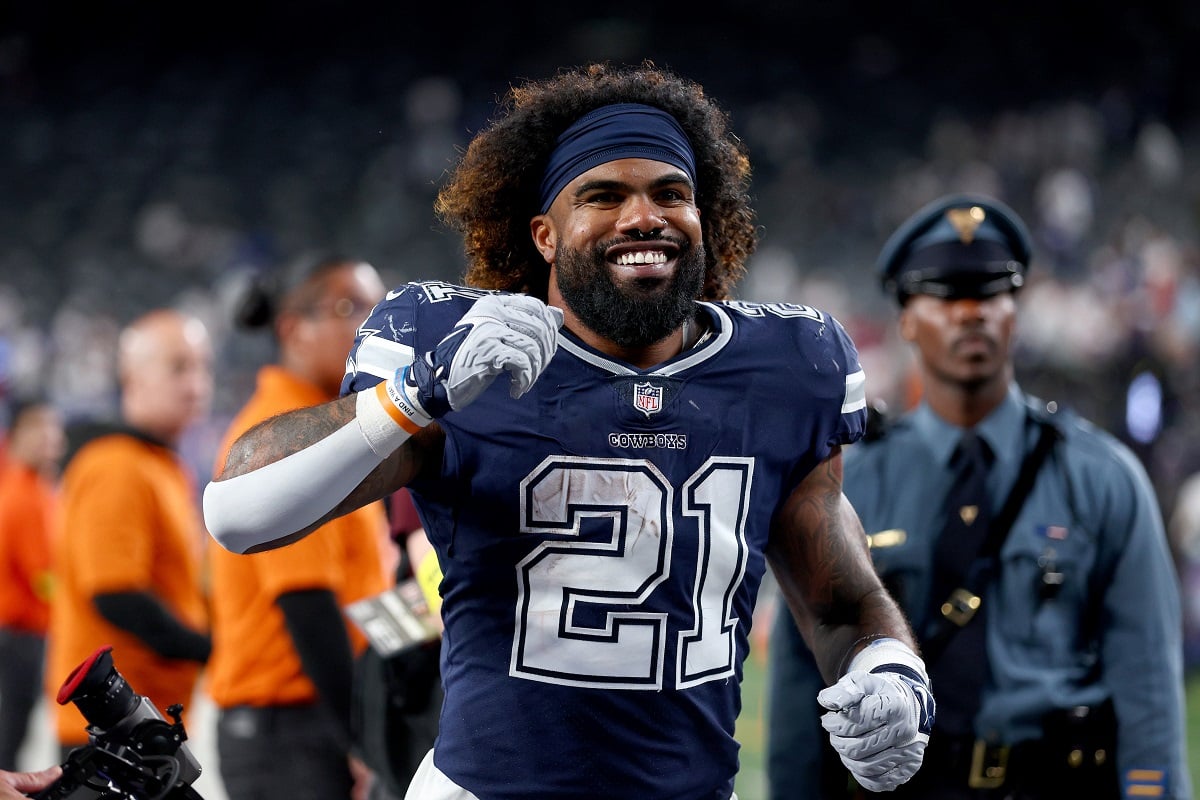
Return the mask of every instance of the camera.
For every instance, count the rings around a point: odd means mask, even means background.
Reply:
[[[182,704],[174,704],[166,710],[174,722],[168,722],[149,699],[136,693],[114,665],[109,645],[96,651],[71,672],[59,690],[56,699],[59,704],[74,703],[87,722],[88,744],[71,750],[62,766],[63,774],[56,782],[33,796],[39,800],[203,800],[190,786],[201,773],[201,766],[184,744],[187,738],[181,719]]]

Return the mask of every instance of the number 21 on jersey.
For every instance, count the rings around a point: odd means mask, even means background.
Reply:
[[[664,688],[667,636],[678,637],[671,681],[678,689],[734,675],[737,619],[732,614],[733,597],[745,574],[747,555],[745,532],[754,459],[733,457],[711,458],[685,481],[679,491],[682,515],[696,518],[699,535],[694,575],[687,604],[673,603],[669,612],[648,607],[652,593],[675,575],[688,573],[676,566],[675,489],[656,466],[647,460],[552,456],[546,459],[521,482],[522,532],[557,536],[538,545],[516,566],[519,585],[510,675],[543,682],[599,688],[656,690]],[[589,517],[612,534],[587,541],[570,541]]]

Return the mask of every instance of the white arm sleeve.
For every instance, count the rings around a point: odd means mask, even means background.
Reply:
[[[352,420],[329,436],[276,462],[228,480],[209,482],[203,494],[203,518],[210,533],[226,550],[243,554],[253,546],[266,544],[305,528],[320,519],[346,497],[384,459],[371,448],[357,421]]]

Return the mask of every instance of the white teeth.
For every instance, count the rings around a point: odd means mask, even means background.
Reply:
[[[656,250],[642,251],[622,253],[615,262],[620,265],[650,264],[659,263],[664,263],[668,260],[665,252]]]

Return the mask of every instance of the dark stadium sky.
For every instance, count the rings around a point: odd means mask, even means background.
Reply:
[[[1200,107],[1200,4],[1186,0],[1142,2],[1013,0],[973,5],[926,0],[845,2],[719,1],[711,11],[698,4],[545,2],[335,2],[328,0],[156,3],[113,0],[109,2],[7,3],[0,7],[0,32],[15,33],[44,92],[66,71],[93,70],[110,81],[147,82],[166,65],[185,61],[218,63],[232,54],[256,53],[280,83],[316,60],[408,59],[428,72],[441,71],[468,77],[498,93],[512,77],[546,74],[553,66],[596,58],[626,61],[649,57],[701,80],[718,96],[736,92],[741,99],[786,90],[803,92],[865,120],[876,114],[894,124],[926,115],[929,102],[971,110],[1069,96],[1092,99],[1117,84],[1168,120],[1191,119]],[[922,93],[892,96],[897,82],[919,84]]]

